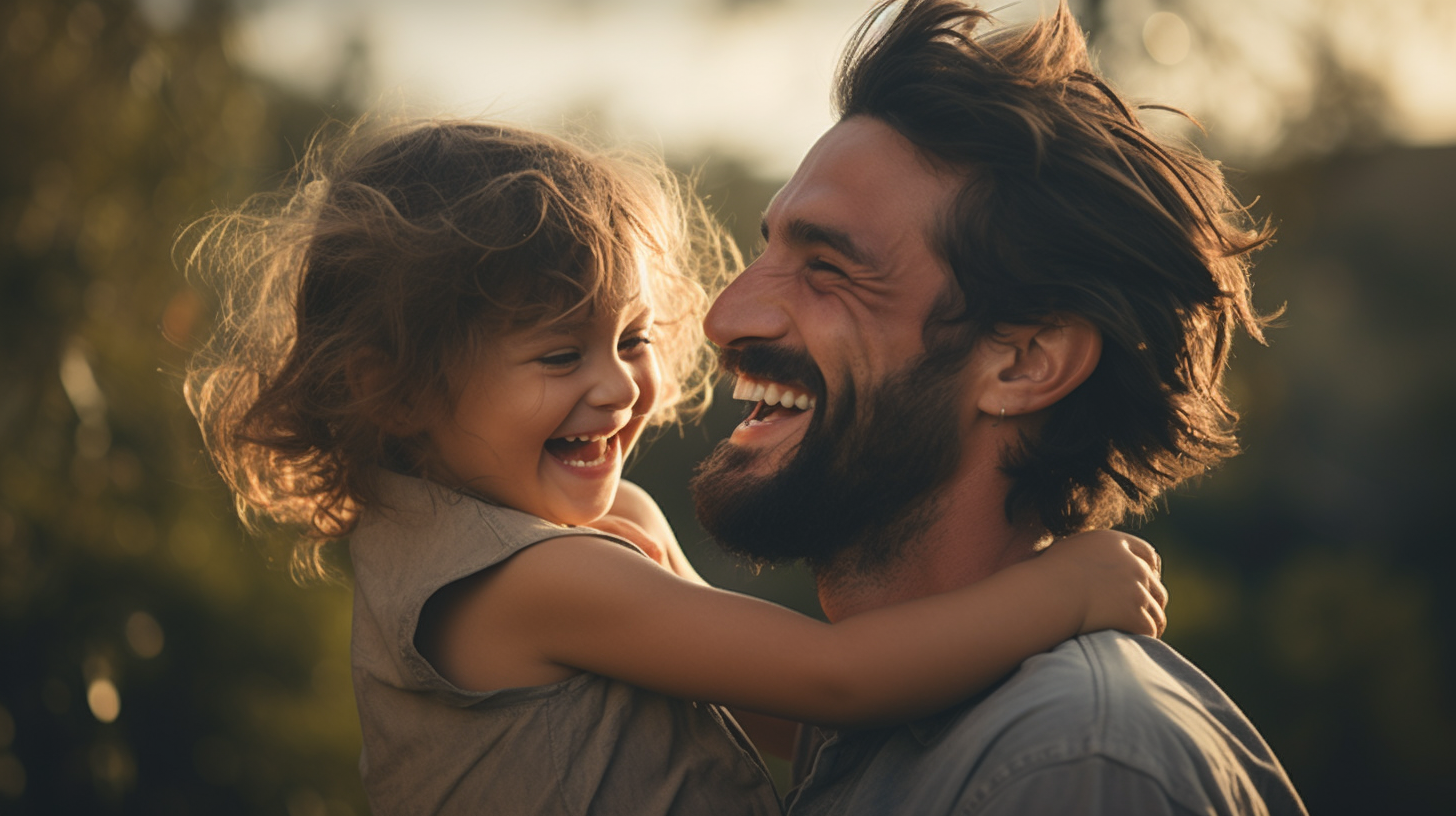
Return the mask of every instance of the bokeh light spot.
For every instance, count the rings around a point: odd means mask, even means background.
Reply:
[[[136,780],[136,766],[134,757],[131,751],[125,744],[111,740],[103,740],[92,746],[90,757],[93,777],[105,793],[115,796],[122,795]]]
[[[207,565],[211,555],[211,547],[207,535],[207,530],[197,523],[187,519],[181,519],[174,525],[168,537],[168,545],[170,553],[178,564],[185,569],[199,569]]]
[[[297,788],[287,796],[286,805],[288,816],[328,816],[328,810],[327,803],[317,792],[310,788]]]
[[[24,7],[12,19],[6,31],[5,43],[8,49],[13,55],[21,57],[29,56],[39,50],[46,41],[48,28],[45,16],[35,7]]]
[[[1148,54],[1156,61],[1164,65],[1177,65],[1187,58],[1191,49],[1191,33],[1184,19],[1175,13],[1163,11],[1152,14],[1147,20],[1143,28],[1143,41]]]
[[[164,631],[156,619],[147,612],[139,610],[128,616],[125,628],[126,641],[136,655],[145,659],[153,658],[160,654],[164,647],[165,641]]]
[[[143,555],[152,549],[158,536],[156,527],[150,516],[137,507],[124,506],[117,511],[113,521],[113,533],[116,541],[122,551],[132,555]]]
[[[0,754],[0,796],[12,799],[18,799],[24,794],[26,783],[26,774],[23,764],[12,754]]]
[[[195,326],[202,312],[203,303],[199,295],[191,287],[178,290],[168,302],[162,316],[162,333],[167,340],[180,347],[184,347],[189,344]]]
[[[120,714],[121,702],[118,690],[111,680],[104,678],[99,678],[92,681],[88,687],[87,694],[87,701],[91,711],[98,721],[105,723],[114,722]]]

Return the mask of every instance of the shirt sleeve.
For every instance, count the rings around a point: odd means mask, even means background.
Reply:
[[[956,816],[1036,816],[1074,813],[1083,816],[1193,816],[1197,813],[1177,803],[1156,779],[1142,772],[1104,757],[1094,756],[1061,763],[1018,774],[997,787],[978,801],[965,801]]]

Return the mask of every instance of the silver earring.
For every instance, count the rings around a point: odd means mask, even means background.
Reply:
[[[1001,423],[1005,417],[1005,410],[1004,405],[1000,410],[997,420],[993,423],[992,427],[999,427]]]

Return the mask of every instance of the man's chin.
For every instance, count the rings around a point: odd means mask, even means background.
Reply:
[[[782,497],[785,486],[781,484],[777,450],[763,451],[722,440],[699,466],[690,484],[698,520],[712,534],[723,549],[759,563],[775,563],[811,556],[794,543],[782,518]]]
[[[691,483],[699,520],[725,550],[763,562],[803,559],[816,568],[828,565],[850,550],[861,553],[861,560],[884,562],[895,557],[904,541],[916,536],[928,517],[924,511],[954,472],[961,452],[956,425],[960,396],[958,359],[926,356],[885,381],[860,399],[849,389],[831,406],[823,399],[807,426],[792,436],[792,444],[746,445],[750,437],[725,439],[700,466]],[[782,442],[791,438],[775,439],[764,435],[764,443]]]

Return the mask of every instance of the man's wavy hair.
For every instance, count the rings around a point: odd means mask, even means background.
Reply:
[[[322,544],[352,531],[361,509],[377,501],[372,475],[378,466],[424,476],[430,467],[423,438],[389,432],[390,418],[406,415],[413,429],[453,410],[465,365],[504,332],[560,319],[583,307],[612,310],[645,288],[656,309],[653,343],[664,377],[653,422],[672,422],[682,410],[704,405],[712,361],[700,332],[707,301],[704,285],[716,285],[732,255],[716,225],[682,182],[653,159],[596,151],[538,132],[476,121],[430,120],[394,124],[367,122],[316,139],[287,191],[253,198],[238,211],[217,213],[193,227],[188,272],[202,277],[221,295],[215,330],[189,367],[184,390],[211,457],[235,495],[240,516],[252,527],[262,518],[306,531],[291,557],[295,575],[323,576]]]
[[[1151,134],[1137,118],[1139,109],[1123,100],[1093,71],[1082,32],[1065,5],[1031,25],[982,33],[990,15],[958,0],[884,2],[866,16],[839,65],[835,100],[839,117],[868,116],[884,121],[909,140],[930,163],[967,179],[934,234],[958,284],[927,328],[927,345],[936,348],[935,327],[951,322],[963,342],[988,338],[1001,326],[1034,324],[1071,314],[1090,321],[1104,338],[1100,362],[1087,380],[1048,411],[1044,426],[1007,454],[1002,467],[1013,483],[1005,506],[1009,518],[1033,518],[1057,535],[1118,523],[1130,513],[1145,513],[1162,492],[1236,453],[1235,413],[1223,393],[1222,380],[1234,333],[1240,327],[1260,343],[1268,320],[1252,306],[1248,254],[1271,241],[1272,228],[1252,221],[1226,186],[1219,166],[1190,148],[1171,145]]]

